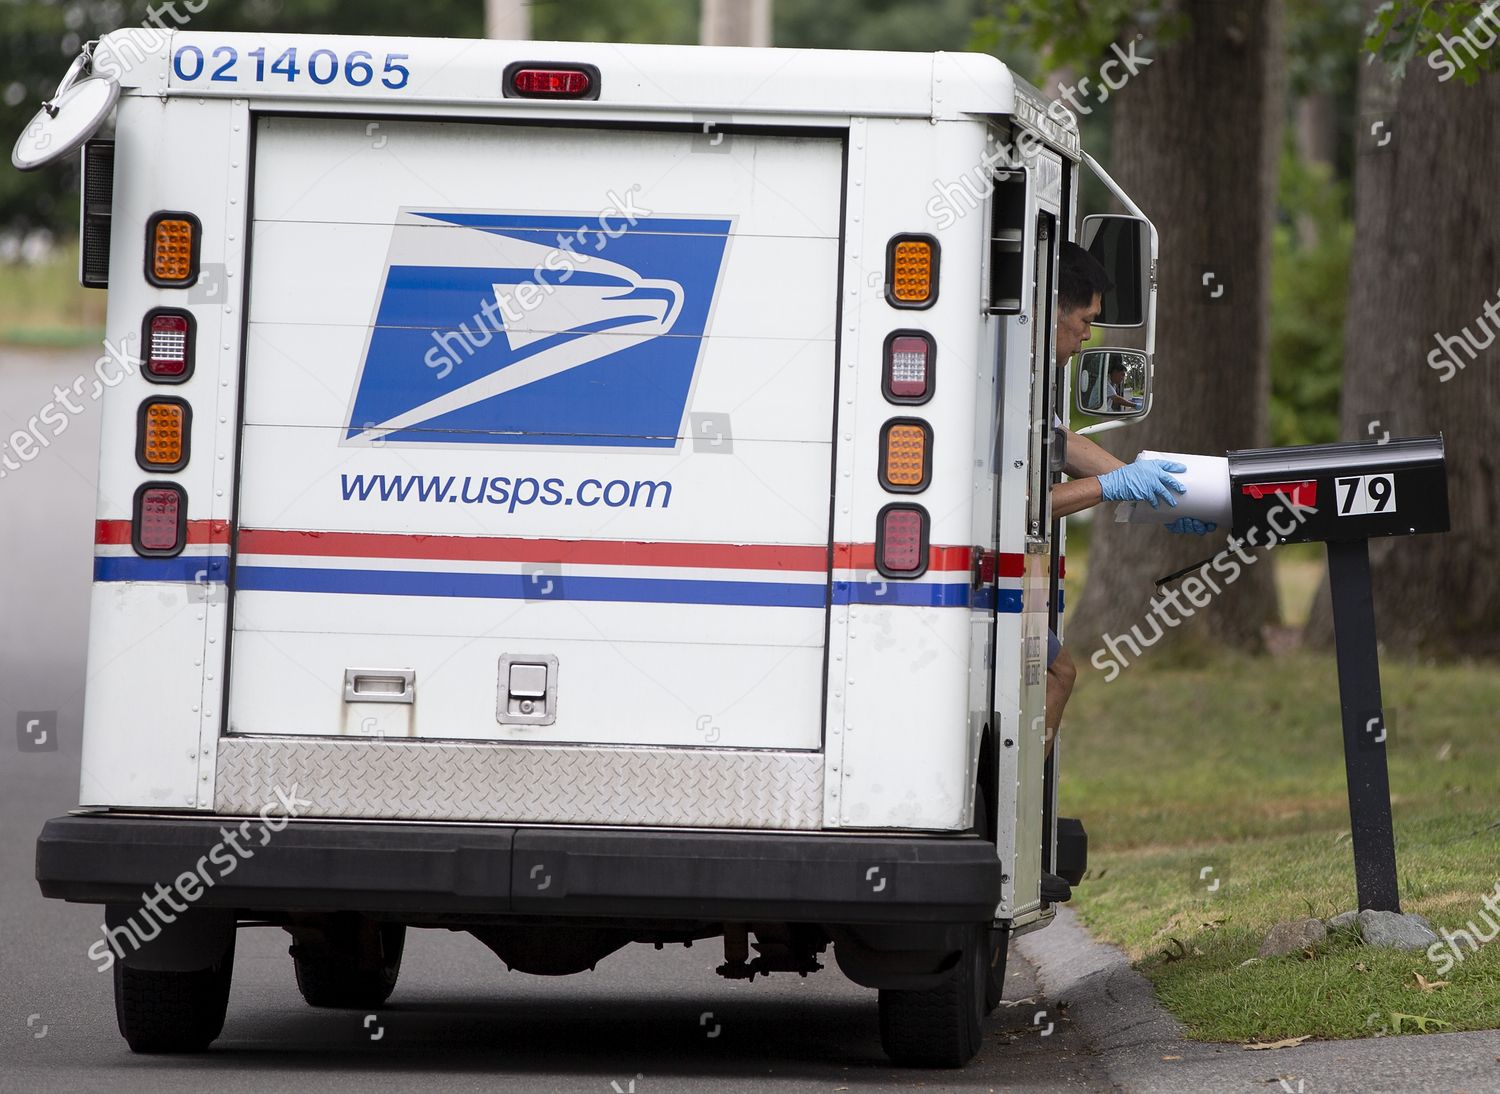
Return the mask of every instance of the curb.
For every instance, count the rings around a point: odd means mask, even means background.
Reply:
[[[1060,908],[1052,925],[1016,939],[1015,948],[1035,968],[1041,988],[1049,999],[1066,1004],[1078,1035],[1097,1054],[1110,1080],[1128,1094],[1180,1094],[1184,1091],[1310,1094],[1405,1094],[1425,1090],[1500,1091],[1500,1030],[1315,1042],[1281,1050],[1245,1051],[1237,1044],[1185,1041],[1183,1025],[1157,1001],[1150,982],[1132,967],[1124,952],[1091,938],[1071,909]]]

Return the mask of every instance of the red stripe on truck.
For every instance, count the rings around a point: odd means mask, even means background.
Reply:
[[[407,534],[243,529],[238,537],[240,553],[316,557],[357,557],[500,562],[557,562],[578,564],[820,572],[828,566],[828,549],[816,546],[543,539],[515,537],[418,535]],[[959,572],[972,570],[973,547],[936,545],[929,548],[929,571]],[[834,545],[834,569],[875,570],[874,543],[841,543]],[[198,520],[188,522],[189,544],[228,544],[230,530],[224,521]],[[96,522],[96,545],[129,545],[132,537],[129,520],[100,520]],[[1018,577],[1024,574],[1024,555],[1012,553],[996,554],[1000,577]]]
[[[214,544],[229,544],[229,522],[214,520],[189,520],[187,524],[187,542],[191,545]],[[96,520],[96,545],[130,545],[132,541],[130,520]]]
[[[241,553],[338,557],[366,557],[508,562],[553,562],[601,565],[690,567],[821,572],[828,566],[828,552],[826,547],[798,546],[542,539],[513,537],[483,537],[333,532],[309,532],[245,529],[238,536]]]

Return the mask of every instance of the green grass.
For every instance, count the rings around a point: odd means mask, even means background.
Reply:
[[[57,250],[51,259],[33,266],[21,264],[0,264],[0,344],[54,347],[71,347],[97,341],[103,335],[105,294],[102,290],[84,289],[77,282],[77,244]]]
[[[1300,652],[1278,658],[1226,658],[1202,668],[1158,667],[1144,660],[1107,685],[1102,674],[1084,672],[1065,721],[1064,811],[1084,817],[1091,839],[1091,869],[1075,900],[1083,920],[1096,935],[1123,948],[1154,983],[1163,1002],[1202,1040],[1242,1041],[1311,1035],[1323,1038],[1371,1036],[1393,1025],[1392,1013],[1439,1019],[1443,1030],[1500,1028],[1500,939],[1454,966],[1440,990],[1423,991],[1414,974],[1438,981],[1438,967],[1424,955],[1364,948],[1353,936],[1331,937],[1315,954],[1248,962],[1273,922],[1311,915],[1325,917],[1356,906],[1335,669],[1331,657]],[[1394,726],[1388,751],[1403,910],[1425,913],[1439,929],[1483,923],[1480,899],[1500,882],[1500,735],[1494,732],[1493,712],[1500,707],[1500,674],[1493,665],[1432,666],[1392,661],[1383,666],[1384,700]]]

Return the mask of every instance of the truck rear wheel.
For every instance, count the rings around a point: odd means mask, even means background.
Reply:
[[[879,993],[880,1034],[883,1049],[893,1062],[903,1066],[946,1068],[963,1067],[978,1053],[987,1002],[987,984],[993,950],[989,925],[973,928],[950,976],[937,986],[926,990],[882,989]]]
[[[299,938],[290,949],[299,990],[307,1004],[317,1007],[356,1009],[374,1008],[384,1004],[396,986],[403,954],[406,929],[404,924],[377,923],[363,918],[340,916],[331,921],[315,938]]]
[[[122,960],[114,964],[114,993],[118,1028],[133,1052],[145,1054],[203,1052],[221,1033],[225,1018],[233,971],[234,945],[232,934],[227,949],[216,964],[206,969],[187,971],[164,971],[129,968]]]

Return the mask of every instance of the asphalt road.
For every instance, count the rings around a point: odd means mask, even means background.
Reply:
[[[309,1009],[297,994],[284,932],[273,927],[241,930],[225,1033],[205,1056],[168,1058],[132,1056],[114,1027],[111,977],[97,972],[85,949],[98,937],[101,909],[42,900],[33,878],[34,841],[42,823],[76,805],[99,416],[92,403],[46,449],[0,479],[0,922],[4,924],[0,986],[0,1091],[279,1091],[310,1079],[326,1092],[392,1089],[636,1092],[926,1089],[982,1092],[1112,1089],[1075,1030],[1037,990],[1033,970],[1013,953],[1004,1005],[989,1023],[982,1055],[964,1072],[908,1072],[890,1067],[879,1047],[875,993],[850,983],[834,967],[804,979],[786,973],[749,984],[714,976],[722,952],[708,942],[689,949],[634,946],[603,961],[596,972],[552,980],[511,972],[469,935],[426,931],[410,934],[400,985],[378,1014]],[[93,353],[24,353],[0,349],[0,440],[27,423],[62,385],[92,367]],[[55,750],[23,751],[15,726],[21,711],[56,714]]]

